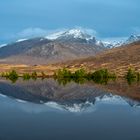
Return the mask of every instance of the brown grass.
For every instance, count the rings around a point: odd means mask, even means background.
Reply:
[[[90,57],[82,59],[75,60],[73,61],[69,61],[65,63],[59,63],[58,65],[62,67],[68,67],[69,69],[74,68],[79,68],[83,67],[84,68],[88,71],[97,70],[97,69],[106,68],[110,70],[111,72],[115,72],[118,76],[124,76],[127,71],[130,67],[135,69],[138,72],[140,72],[140,42],[135,42],[135,43],[128,45],[112,49],[109,50],[99,54],[98,55],[94,57]]]

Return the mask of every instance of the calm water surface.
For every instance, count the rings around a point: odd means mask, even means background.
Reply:
[[[88,82],[81,85],[72,82],[64,86],[59,84],[55,81],[51,79],[45,80],[30,81],[26,81],[18,80],[14,85],[10,81],[2,80],[1,78],[0,83],[0,140],[95,140],[140,140],[140,87],[138,83],[133,85],[129,85],[123,81],[115,82],[111,82],[106,85],[97,85],[91,82]]]

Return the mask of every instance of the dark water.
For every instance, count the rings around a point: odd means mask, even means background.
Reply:
[[[13,84],[11,82],[4,80],[0,80],[0,140],[140,140],[140,88],[139,84],[135,84],[130,86],[123,81],[115,82],[108,83],[108,85],[98,85],[89,82],[82,85],[77,84],[72,82],[64,86],[60,85],[52,79],[48,79],[50,80],[24,81],[20,80]]]

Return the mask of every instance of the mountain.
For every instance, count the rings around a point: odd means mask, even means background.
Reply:
[[[104,46],[104,47],[109,48],[113,48],[123,46],[128,45],[135,42],[140,41],[140,35],[131,35],[131,36],[127,38],[125,37],[121,38],[117,41],[118,40],[110,41],[102,41],[102,42]]]
[[[132,35],[125,41],[115,42],[112,43],[111,41],[108,42],[99,40],[95,37],[87,33],[86,31],[78,29],[69,29],[71,30],[60,31],[44,37],[33,38],[31,39],[20,39],[15,42],[9,44],[5,44],[0,46],[0,62],[2,63],[23,64],[30,64],[34,65],[39,64],[49,64],[59,62],[63,62],[69,60],[73,60],[81,58],[89,57],[90,56],[94,56],[99,53],[109,49],[121,46],[125,46],[126,45],[137,41],[140,40],[140,36]]]
[[[140,35],[131,35],[124,43],[124,44],[128,44],[138,41],[140,41]]]
[[[107,49],[107,48],[101,41],[97,41],[95,37],[89,35],[85,32],[78,29],[72,29],[64,32],[60,32],[44,37],[35,38],[31,39],[21,39],[17,41],[14,43],[12,43],[0,48],[0,56],[1,62],[11,63],[15,63],[36,64],[46,64],[56,62],[60,62],[66,60],[70,60],[89,56],[93,56],[98,53]]]
[[[80,39],[88,41],[93,39],[95,42],[95,38],[88,34],[86,32],[79,29],[70,29],[72,30],[63,31],[55,33],[51,35],[44,37],[51,40],[57,40],[55,39],[60,40],[67,40],[68,41],[72,39],[75,40]]]

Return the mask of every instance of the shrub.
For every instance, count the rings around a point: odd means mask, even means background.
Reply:
[[[24,74],[23,75],[23,79],[25,80],[29,80],[31,78],[30,74],[26,73]]]
[[[134,70],[130,69],[128,69],[128,71],[126,75],[126,79],[132,79],[136,78],[136,74]]]
[[[6,74],[6,77],[12,81],[13,82],[15,82],[18,78],[19,77],[15,70],[12,70],[12,71]]]
[[[76,72],[72,74],[72,77],[75,78],[84,78],[86,75],[86,71],[83,69],[79,69],[81,70],[74,71]]]
[[[97,78],[104,79],[109,78],[109,73],[107,69],[100,69],[102,70],[98,70],[91,74],[92,79],[93,78]]]
[[[137,75],[135,71],[131,69],[128,69],[128,71],[125,77],[126,78],[129,85],[130,85],[134,82],[136,81]]]
[[[56,72],[58,73],[53,74],[56,76],[54,77],[61,78],[67,78],[72,76],[71,72],[65,68],[61,69],[63,70],[60,69]]]
[[[58,83],[63,83],[65,84],[70,81],[72,80],[73,81],[77,83],[82,84],[87,80],[92,80],[96,82],[97,83],[105,83],[105,84],[107,83],[109,79],[116,79],[116,77],[115,73],[111,74],[113,73],[109,73],[107,69],[101,69],[96,71],[92,73],[91,72],[89,73],[85,73],[87,72],[83,69],[76,70],[74,73],[70,73],[72,72],[68,70],[64,68],[64,69],[61,70],[60,68],[57,72],[57,73],[54,74],[54,78],[60,82]],[[63,80],[64,78],[64,82]]]
[[[31,75],[32,79],[37,79],[37,73],[35,72],[34,71]]]
[[[139,83],[140,79],[140,73],[137,73],[137,80]]]

